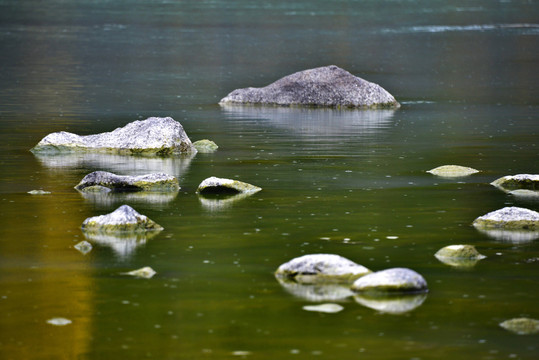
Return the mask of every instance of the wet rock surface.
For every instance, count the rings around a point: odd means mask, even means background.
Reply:
[[[284,77],[265,87],[259,88],[247,88],[234,90],[220,101],[220,104],[248,104],[290,106],[333,107],[354,108],[397,108],[401,106],[390,93],[378,85],[355,76],[345,70],[333,65],[301,71]]]
[[[180,187],[178,181],[175,177],[162,173],[149,174],[136,176],[118,175],[109,172],[101,171],[97,171],[89,174],[84,177],[79,184],[74,187],[81,192],[96,193],[106,193],[110,191],[121,192],[149,191],[164,192],[173,191],[178,191]]]
[[[419,293],[428,291],[426,280],[421,275],[414,271],[406,268],[393,268],[372,273],[364,276],[356,280],[352,285],[352,290],[357,292],[366,293]]]

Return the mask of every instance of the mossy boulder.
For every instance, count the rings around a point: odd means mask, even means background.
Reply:
[[[52,133],[43,138],[31,151],[35,153],[56,153],[91,152],[128,155],[159,156],[172,155],[186,153],[197,153],[180,123],[169,117],[162,118],[152,117],[145,120],[135,121],[109,132],[83,136],[63,131]]]
[[[333,65],[298,72],[284,77],[265,87],[259,88],[246,88],[234,90],[221,100],[219,104],[295,106],[349,108],[397,108],[401,106],[390,93],[378,85],[355,76],[345,70]]]
[[[539,320],[528,318],[513,318],[515,319],[506,320],[499,324],[503,328],[514,333],[521,335],[528,335],[535,334],[539,332]]]
[[[212,141],[207,139],[203,139],[203,140],[194,141],[193,146],[196,148],[198,152],[203,153],[210,153],[214,152],[218,149],[218,145],[214,142]]]
[[[161,192],[174,192],[180,190],[179,182],[175,177],[162,173],[148,174],[144,175],[132,176],[117,175],[109,172],[101,171],[96,171],[85,176],[75,188],[81,192],[98,193],[113,191],[120,192],[150,191]]]
[[[450,245],[445,247],[441,249],[436,252],[435,257],[442,262],[448,265],[460,267],[469,267],[474,265],[480,260],[487,257],[479,253],[473,245],[461,245]]]
[[[351,282],[360,277],[372,272],[365,267],[341,256],[332,254],[311,254],[295,258],[279,266],[274,275],[279,279],[301,283],[347,282]]]
[[[420,293],[428,291],[427,283],[421,275],[411,269],[403,268],[391,268],[366,275],[356,280],[352,285],[351,289],[356,292],[369,294],[390,293]]]
[[[513,190],[522,189],[535,191],[539,191],[539,175],[525,174],[520,174],[516,175],[512,175],[504,176],[492,182],[491,185],[499,188],[505,191],[509,191]]]
[[[159,225],[144,215],[140,214],[128,205],[122,205],[112,213],[105,215],[87,218],[83,223],[81,227],[84,232],[93,233],[91,232],[102,233],[132,233],[154,231],[161,231],[163,228]]]
[[[231,195],[240,194],[252,194],[262,190],[261,188],[247,183],[236,180],[215,177],[211,177],[202,181],[199,185],[197,189],[197,193],[204,195],[211,194],[227,194]]]
[[[479,229],[507,229],[539,231],[539,213],[529,209],[517,207],[506,207],[501,209],[488,213],[475,219],[473,223],[473,226]]]
[[[444,177],[458,177],[469,176],[480,171],[469,167],[466,167],[458,165],[444,165],[433,169],[427,171],[427,172],[437,176]]]

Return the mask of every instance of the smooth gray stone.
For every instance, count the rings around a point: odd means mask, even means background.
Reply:
[[[351,287],[352,290],[357,292],[374,293],[418,293],[427,291],[427,284],[425,280],[421,275],[414,271],[406,268],[391,268],[366,275],[356,280]]]

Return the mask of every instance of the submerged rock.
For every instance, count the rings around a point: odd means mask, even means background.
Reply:
[[[461,177],[471,175],[480,171],[472,168],[456,165],[444,165],[433,169],[427,171],[427,172],[437,176],[444,177]]]
[[[163,228],[145,216],[140,214],[128,205],[122,205],[112,213],[105,215],[87,218],[83,223],[82,226],[83,231],[91,233],[93,232],[102,233],[119,233],[155,231],[161,231]]]
[[[43,190],[32,190],[27,192],[29,193],[27,194],[36,195],[44,195],[51,194],[51,192]]]
[[[515,190],[519,189],[534,190],[539,191],[539,175],[525,174],[517,174],[519,175],[505,176],[500,178],[492,182],[491,185],[495,186],[505,191]]]
[[[286,76],[263,88],[247,88],[234,90],[221,100],[219,104],[254,104],[267,105],[290,106],[335,107],[354,108],[397,108],[401,106],[391,94],[380,86],[355,76],[348,72],[334,65],[302,71]]]
[[[422,305],[428,294],[422,293],[420,294],[397,295],[385,296],[372,296],[360,294],[356,294],[354,297],[355,301],[360,304],[367,307],[384,313],[393,314],[402,314],[413,310]]]
[[[232,195],[237,194],[252,194],[262,190],[261,188],[247,183],[236,180],[221,178],[214,177],[210,177],[202,181],[198,187],[197,193],[202,194],[228,194]]]
[[[309,305],[303,306],[303,309],[307,311],[317,312],[328,313],[336,313],[341,311],[345,308],[344,307],[338,304],[330,303],[324,303],[326,304],[313,305]]]
[[[132,122],[123,127],[107,132],[99,134],[82,136],[63,131],[49,134],[40,141],[31,151],[37,153],[94,152],[130,155],[167,155],[185,153],[192,153],[196,151],[180,123],[169,117],[162,118],[156,117],[151,117],[145,120]]]
[[[154,276],[157,273],[150,267],[144,267],[139,269],[124,273],[126,275],[128,275],[141,278],[146,278],[148,279]]]
[[[533,231],[539,231],[539,213],[535,211],[524,208],[516,207],[507,207],[500,209],[479,217],[474,220],[473,224],[476,228],[483,229],[521,229]]]
[[[91,251],[92,249],[92,245],[87,241],[82,241],[73,246],[76,249],[80,252],[85,255]]]
[[[52,325],[59,326],[63,326],[71,324],[73,322],[69,319],[60,317],[57,317],[47,320],[47,323]]]
[[[217,144],[216,143],[212,141],[207,139],[202,139],[204,140],[199,140],[194,142],[193,145],[197,150],[198,152],[203,153],[210,153],[215,152],[218,148]]]
[[[426,281],[421,275],[414,271],[406,268],[393,268],[381,271],[380,271],[366,275],[356,280],[352,285],[351,289],[354,291],[364,293],[418,293],[428,291]]]
[[[459,267],[469,267],[474,265],[480,260],[487,257],[479,253],[473,245],[451,245],[445,247],[441,249],[436,252],[435,257],[442,262],[448,265]]]
[[[168,192],[178,191],[180,189],[178,181],[175,177],[162,173],[151,174],[135,176],[129,176],[117,175],[109,172],[101,171],[95,171],[85,176],[75,188],[81,192],[102,193],[106,193],[110,191],[145,191]]]
[[[513,319],[507,320],[499,324],[503,328],[517,334],[522,335],[527,335],[534,334],[539,332],[539,320],[528,318],[515,318]]]
[[[300,283],[339,282],[350,282],[371,272],[370,270],[365,267],[338,255],[330,254],[312,254],[295,258],[279,266],[275,273],[276,277]]]

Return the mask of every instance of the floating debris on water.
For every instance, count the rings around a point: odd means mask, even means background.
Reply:
[[[72,323],[72,321],[66,318],[59,317],[55,317],[48,320],[47,319],[47,323],[52,325],[59,326],[64,326]]]
[[[316,305],[311,305],[303,306],[303,309],[307,311],[317,312],[330,313],[336,313],[341,311],[345,308],[344,307],[340,305],[332,303],[328,303],[324,304]]]

